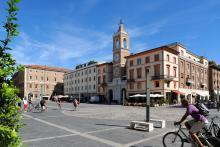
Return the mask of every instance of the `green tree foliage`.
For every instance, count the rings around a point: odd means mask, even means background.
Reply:
[[[7,3],[8,8],[7,9],[8,15],[7,13],[6,19],[4,23],[3,28],[5,31],[5,39],[0,40],[0,147],[14,147],[21,146],[21,142],[18,133],[19,129],[22,125],[21,120],[21,114],[19,110],[19,108],[16,104],[19,100],[17,96],[18,92],[18,91],[14,86],[11,80],[10,79],[14,73],[21,69],[22,67],[16,65],[16,61],[12,58],[12,56],[8,51],[12,49],[8,46],[12,39],[20,33],[17,30],[18,24],[16,23],[17,21],[17,13],[19,9],[18,9],[17,5],[19,1],[20,0],[8,0]]]

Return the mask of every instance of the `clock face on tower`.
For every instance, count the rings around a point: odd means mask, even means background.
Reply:
[[[119,54],[114,54],[114,61],[117,62],[119,61]]]

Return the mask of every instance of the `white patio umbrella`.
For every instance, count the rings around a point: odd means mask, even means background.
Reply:
[[[128,97],[146,97],[146,95],[142,94],[137,94],[133,95]]]

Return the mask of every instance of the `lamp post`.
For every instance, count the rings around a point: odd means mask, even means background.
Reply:
[[[145,83],[146,81],[146,122],[149,122],[150,118],[150,90],[149,75],[149,69],[146,69],[145,72],[146,76],[145,74],[146,79]]]

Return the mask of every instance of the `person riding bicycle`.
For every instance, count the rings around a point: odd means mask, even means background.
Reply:
[[[186,122],[185,123],[186,128],[189,130],[189,133],[194,141],[201,147],[205,147],[204,146],[200,140],[197,135],[200,131],[208,122],[207,118],[199,113],[199,111],[193,104],[189,104],[188,100],[184,99],[182,99],[181,102],[183,107],[186,107],[186,112],[182,117],[180,121],[174,123],[177,124],[181,124],[190,114],[193,119]]]
[[[43,99],[41,99],[40,103],[42,111],[43,111],[47,108],[46,103],[47,102]]]

